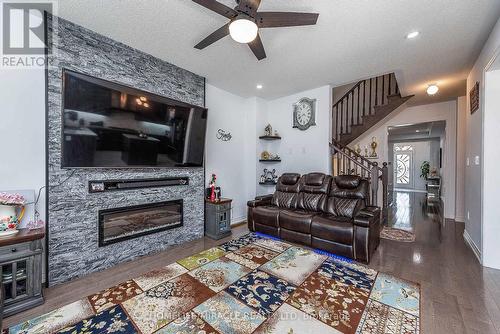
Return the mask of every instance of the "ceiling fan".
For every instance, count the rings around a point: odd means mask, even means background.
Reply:
[[[236,42],[248,44],[250,48],[259,61],[267,57],[258,30],[261,28],[286,27],[295,26],[316,25],[319,14],[313,13],[281,12],[257,12],[262,0],[236,0],[236,5],[234,9],[227,6],[214,0],[192,0],[195,2],[229,19],[229,22],[208,36],[194,47],[198,49],[203,49],[224,37],[230,35]]]

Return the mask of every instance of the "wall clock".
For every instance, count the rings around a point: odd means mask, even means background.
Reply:
[[[307,130],[311,126],[316,125],[315,120],[316,99],[302,98],[298,102],[294,104],[293,115],[293,128],[297,128],[300,130]]]

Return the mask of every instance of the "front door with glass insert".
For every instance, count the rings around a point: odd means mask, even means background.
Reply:
[[[394,182],[395,188],[413,188],[413,146],[406,144],[394,144]]]

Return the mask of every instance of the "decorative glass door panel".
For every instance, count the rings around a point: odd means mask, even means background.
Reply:
[[[413,148],[411,145],[394,145],[394,162],[395,160],[394,169],[394,182],[396,187],[403,188],[409,188],[413,186],[413,164],[412,160]]]

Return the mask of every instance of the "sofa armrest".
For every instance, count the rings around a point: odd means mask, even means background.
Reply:
[[[380,216],[381,211],[379,207],[375,206],[369,206],[362,209],[358,212],[358,214],[362,214],[370,216]]]
[[[273,194],[267,194],[269,195],[265,195],[257,196],[256,195],[255,200],[267,200],[271,201],[273,197]]]
[[[272,196],[273,195],[267,195],[265,196],[259,196],[255,198],[255,200],[248,201],[247,204],[248,207],[256,207],[260,206],[269,205],[271,204]]]
[[[380,208],[376,207],[368,207],[359,211],[355,217],[354,218],[354,224],[361,227],[367,227],[367,228],[376,223],[379,222],[380,218]]]

